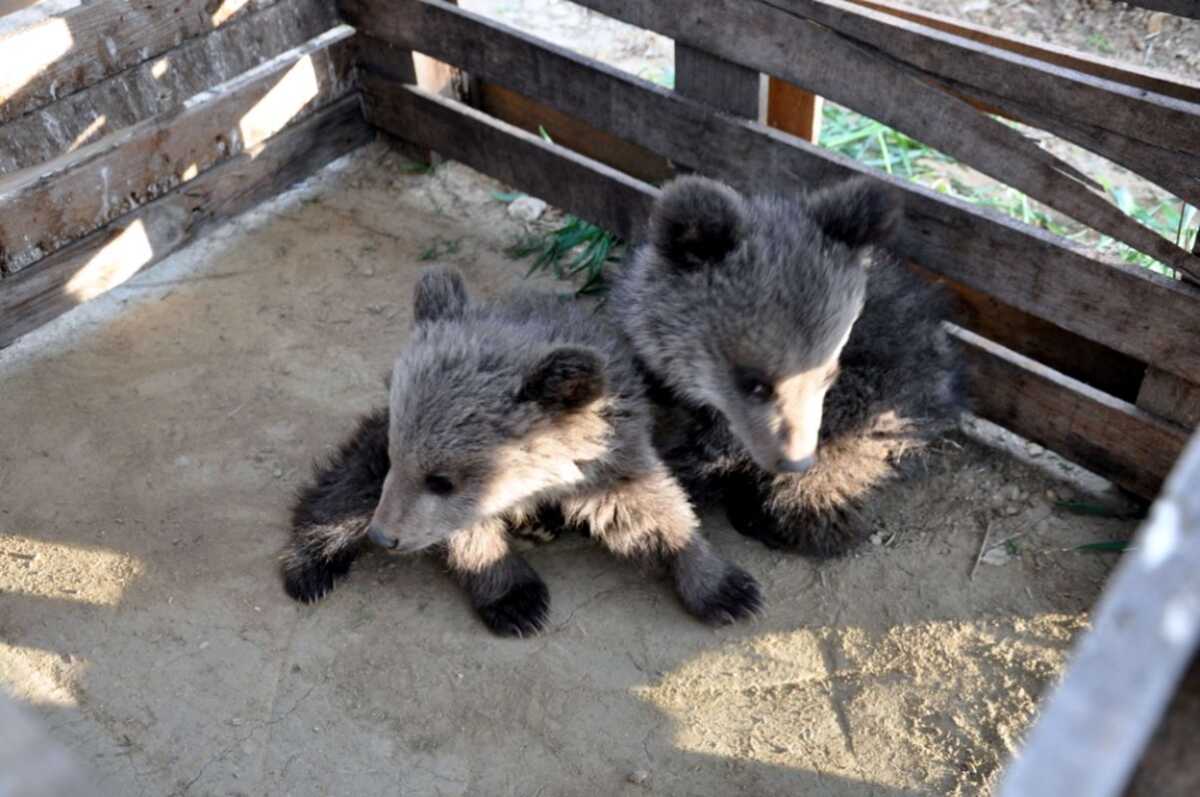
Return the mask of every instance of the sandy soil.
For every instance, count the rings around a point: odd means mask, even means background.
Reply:
[[[276,571],[290,497],[313,461],[348,430],[355,415],[383,398],[382,376],[406,335],[413,278],[429,250],[462,269],[474,291],[486,295],[520,282],[524,268],[501,253],[522,228],[491,195],[498,186],[452,163],[422,175],[376,144],[132,281],[0,353],[0,684],[41,716],[111,795],[657,794],[967,795],[984,793],[1030,721],[1038,696],[1054,681],[1110,566],[1110,559],[1066,550],[1073,545],[1128,536],[1132,523],[1064,515],[1052,501],[1073,491],[1045,472],[964,438],[947,441],[923,482],[879,498],[877,543],[853,558],[823,564],[775,554],[734,534],[718,516],[706,519],[706,531],[720,549],[760,576],[769,600],[768,614],[754,624],[716,631],[699,626],[680,609],[667,585],[573,538],[531,552],[553,593],[552,628],[538,639],[493,639],[474,617],[456,586],[430,560],[370,556],[322,605],[301,608],[284,597]],[[1032,446],[1022,454],[1033,465],[1053,458]],[[987,529],[992,551],[974,567]]]

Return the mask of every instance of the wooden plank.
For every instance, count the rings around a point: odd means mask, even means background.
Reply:
[[[1089,258],[1075,244],[999,214],[870,169],[851,160],[779,132],[721,114],[670,91],[463,10],[425,1],[406,14],[373,15],[370,0],[356,0],[345,8],[352,18],[365,19],[377,36],[400,43],[421,40],[437,56],[575,116],[585,122],[669,158],[672,162],[725,180],[745,190],[794,190],[855,175],[867,175],[891,186],[904,199],[908,224],[901,225],[898,250],[923,266],[1072,332],[1194,381],[1200,381],[1200,290],[1131,266],[1103,264]],[[473,43],[490,41],[486,54]],[[368,60],[380,56],[370,49],[362,54]]]
[[[1132,87],[1193,103],[1200,103],[1200,83],[1182,76],[1066,48],[917,8],[884,0],[848,0],[855,4],[996,48]]]
[[[0,38],[0,51],[13,59],[0,75],[0,123],[11,120],[172,49],[190,39],[205,34],[242,16],[267,6],[278,0],[140,0],[136,4],[121,0],[94,0]]]
[[[336,25],[333,9],[325,0],[284,0],[259,12],[243,16],[206,36],[190,39],[178,47],[20,117],[0,127],[0,175],[35,166],[130,125],[176,108],[188,97],[231,78],[314,37]]]
[[[49,257],[35,269],[30,269],[0,282],[0,348],[92,297],[102,294],[196,239],[201,232],[281,192],[290,184],[369,140],[373,134],[362,118],[359,96],[351,95],[279,133],[257,147],[224,162],[188,183],[120,218],[99,231]]]
[[[647,184],[506,123],[501,122],[463,104],[368,72],[361,76],[368,121],[393,135],[422,147],[428,147],[538,197],[542,198],[629,239],[648,216],[655,190]]]
[[[675,89],[680,94],[710,105],[731,114],[759,121],[764,110],[762,100],[762,77],[758,72],[700,50],[676,43],[674,49]]]
[[[1189,444],[1150,515],[1134,539],[1134,549],[1123,557],[1092,614],[1092,628],[1077,642],[1065,676],[1047,700],[1022,749],[1001,779],[999,797],[1118,797],[1124,789],[1177,686],[1195,654],[1200,633],[1200,511],[1200,435]]]
[[[819,142],[823,108],[822,98],[791,83],[772,77],[769,81],[766,118],[766,123],[770,126],[814,143]]]
[[[1194,429],[1200,426],[1200,384],[1193,383],[1151,366],[1146,373],[1137,397],[1137,405],[1147,411],[1189,429]]]
[[[0,262],[10,273],[26,266],[217,163],[263,141],[288,124],[348,93],[353,82],[347,41],[355,31],[344,24],[188,101],[177,112],[150,119],[40,167],[0,180]]]
[[[669,160],[644,148],[599,130],[553,108],[537,102],[495,83],[481,82],[471,103],[480,110],[530,133],[539,134],[542,129],[547,131],[552,141],[591,159],[613,167],[638,179],[653,184],[662,183],[676,174]]]
[[[967,330],[952,326],[951,331],[967,355],[970,372],[969,391],[974,412],[1071,459],[1145,498],[1154,497],[1188,439],[1185,431],[1136,407],[1059,373]]]
[[[1132,5],[1136,5],[1155,10],[1163,11],[1180,16],[1185,16],[1200,19],[1200,0],[1124,0]]]
[[[581,0],[581,5],[786,80],[866,114],[956,158],[1087,225],[1148,254],[1200,282],[1200,259],[1122,213],[1098,192],[1084,189],[1090,180],[1012,128],[977,112],[962,100],[932,85],[922,66],[957,79],[974,79],[989,75],[1003,82],[991,86],[1042,107],[1048,100],[1029,87],[1012,88],[1023,81],[1043,88],[1060,106],[1059,117],[1071,113],[1096,125],[1097,108],[1081,111],[1081,96],[1096,104],[1113,106],[1113,115],[1132,127],[1125,132],[1184,153],[1196,153],[1195,129],[1200,110],[1170,98],[1124,96],[1130,89],[1047,65],[935,31],[832,0],[710,0],[703,15],[689,13],[686,0],[645,3],[634,0]],[[795,53],[822,53],[820,58],[796,58]],[[1145,133],[1152,117],[1162,130]]]
[[[926,280],[940,284],[953,295],[955,308],[952,318],[955,323],[1018,353],[1038,361],[1063,374],[1125,401],[1135,402],[1146,371],[1146,365],[1135,359],[1003,303],[990,296],[960,283],[956,283],[910,263],[909,268]]]

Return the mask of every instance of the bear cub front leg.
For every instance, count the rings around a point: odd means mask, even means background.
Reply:
[[[544,628],[548,619],[550,601],[548,588],[542,579],[524,559],[511,550],[503,522],[492,520],[457,534],[448,542],[448,565],[468,593],[473,606],[489,629],[501,636],[523,636],[536,634]]]

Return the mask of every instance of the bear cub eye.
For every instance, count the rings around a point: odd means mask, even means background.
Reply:
[[[766,401],[774,395],[774,388],[762,374],[742,368],[736,368],[734,374],[735,381],[739,390],[749,397],[761,401]]]
[[[454,484],[448,477],[438,474],[430,474],[425,477],[425,485],[428,490],[434,494],[442,496],[450,494],[454,491]]]

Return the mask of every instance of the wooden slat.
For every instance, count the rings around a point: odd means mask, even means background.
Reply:
[[[769,78],[769,84],[767,102],[766,123],[770,126],[814,143],[819,141],[822,120],[823,102],[821,98],[795,85],[776,78]]]
[[[0,281],[0,348],[92,297],[107,291],[197,238],[201,232],[281,192],[290,184],[370,139],[372,132],[363,120],[358,95],[349,96],[276,135],[264,144],[224,162],[187,184],[110,223],[107,227],[49,257],[37,267]]]
[[[210,168],[213,164],[258,144],[298,118],[348,93],[352,83],[348,43],[354,28],[342,25],[190,100],[178,112],[150,119],[41,167],[0,180],[0,262],[10,272],[56,250],[172,186]]]
[[[998,792],[1001,797],[1117,797],[1121,795],[1197,649],[1200,638],[1200,539],[1200,439],[1198,435],[1187,447],[1148,519],[1135,537],[1133,550],[1124,555],[1091,616],[1092,628],[1077,642],[1065,675],[1046,702],[1021,751],[1002,778]]]
[[[1188,438],[1181,428],[1163,421],[1136,407],[1068,377],[971,332],[956,327],[951,330],[966,351],[970,372],[970,393],[973,411],[1085,466],[1143,497],[1154,498]]]
[[[1152,367],[1147,370],[1137,398],[1137,405],[1147,411],[1189,429],[1194,429],[1200,426],[1200,384],[1189,382],[1162,370]]]
[[[230,79],[279,54],[314,37],[336,25],[333,7],[324,0],[284,0],[257,13],[244,15],[206,36],[190,39],[178,47],[0,126],[0,176],[34,166],[140,121],[175,109],[188,97]]]
[[[899,250],[926,267],[1008,304],[1135,358],[1200,382],[1200,290],[1129,266],[1096,263],[1068,241],[1016,222],[998,213],[943,196],[918,185],[873,171],[851,160],[764,127],[718,114],[670,91],[464,11],[425,1],[409,13],[376,15],[371,0],[358,0],[345,6],[350,16],[371,26],[376,35],[402,44],[421,39],[435,55],[575,116],[589,124],[665,156],[680,165],[724,179],[745,190],[792,190],[854,175],[867,175],[891,186],[905,199],[908,224],[901,225]],[[369,49],[362,54],[366,64],[387,54]],[[488,40],[486,53],[474,43]]]
[[[123,0],[93,0],[0,39],[0,51],[6,54],[6,69],[0,73],[0,123],[8,121],[161,54],[277,0],[140,0],[136,4]]]
[[[848,0],[853,3],[887,14],[1000,49],[1125,85],[1193,103],[1200,103],[1200,83],[1181,76],[1058,46],[1053,44],[1015,35],[1007,32],[887,0]]]
[[[1182,152],[1195,152],[1195,124],[1200,112],[1174,99],[1124,96],[1128,88],[1114,84],[1100,87],[1098,79],[1078,75],[933,30],[904,30],[918,26],[830,0],[709,0],[702,15],[690,13],[687,0],[646,3],[635,0],[582,0],[579,4],[796,84],[873,117],[964,162],[1071,217],[1144,252],[1200,281],[1200,260],[1124,214],[1100,195],[1075,182],[1089,179],[1012,128],[975,111],[968,103],[931,85],[920,65],[966,80],[982,71],[1004,82],[993,86],[1040,106],[1047,102],[1033,89],[1041,85],[1054,101],[1096,124],[1097,109],[1082,113],[1074,90],[1092,102],[1113,105],[1113,115],[1136,129],[1125,134],[1142,136]],[[1146,134],[1150,117],[1162,130]],[[1033,87],[1012,88],[1023,81]],[[819,58],[796,55],[821,53]]]
[[[428,147],[549,201],[627,238],[632,236],[647,217],[655,192],[651,186],[511,125],[499,121],[455,101],[427,93],[376,74],[364,73],[361,78],[368,120],[390,134],[422,147]]]
[[[705,103],[731,114],[759,121],[763,111],[762,94],[762,76],[756,71],[685,45],[676,43],[674,50],[675,90],[680,94]]]
[[[1200,19],[1200,0],[1124,0],[1132,5],[1136,5],[1155,10],[1168,12],[1172,14]]]
[[[591,159],[610,166],[648,183],[659,184],[676,175],[669,160],[644,148],[599,130],[553,108],[537,102],[495,83],[481,82],[471,103],[484,112],[528,132],[540,135],[540,130],[546,130],[552,141]]]

